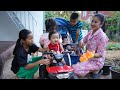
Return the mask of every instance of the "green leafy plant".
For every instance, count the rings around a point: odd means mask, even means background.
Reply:
[[[50,18],[54,18],[55,16],[53,12],[49,11],[45,11],[45,19]]]
[[[45,19],[50,18],[55,18],[59,17],[69,20],[70,18],[70,16],[73,11],[45,11]]]
[[[112,61],[110,60],[105,60],[105,61],[104,65],[106,66],[109,65],[107,66],[111,65],[110,66],[112,65]]]
[[[120,66],[116,66],[112,67],[112,70],[119,72],[120,72]]]
[[[107,22],[106,28],[107,32],[106,32],[109,38],[110,39],[116,41],[120,41],[120,37],[119,39],[120,35],[120,11],[111,11],[112,15],[108,18],[106,18],[106,24]]]
[[[82,20],[83,25],[82,29],[85,29],[89,30],[89,24],[87,22],[83,21]]]
[[[105,48],[108,50],[120,50],[120,43],[116,43],[118,44],[107,44],[109,45]]]

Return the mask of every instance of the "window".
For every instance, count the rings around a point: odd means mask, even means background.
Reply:
[[[83,11],[83,17],[86,17],[87,13],[87,11]]]

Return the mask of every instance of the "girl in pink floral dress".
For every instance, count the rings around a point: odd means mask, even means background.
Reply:
[[[109,38],[108,40],[108,38],[101,28],[102,24],[103,26],[104,20],[104,16],[101,14],[96,14],[95,16],[94,14],[91,24],[91,29],[93,30],[89,31],[89,33],[84,37],[83,41],[85,45],[86,43],[86,50],[90,51],[94,50],[95,52],[94,57],[85,62],[78,62],[78,63],[73,65],[72,67],[74,68],[74,71],[77,76],[81,76],[83,77],[89,73],[91,72],[100,70],[103,66],[104,64],[106,53],[106,46],[108,43]]]

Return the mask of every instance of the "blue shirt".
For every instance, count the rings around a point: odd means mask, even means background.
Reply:
[[[76,30],[77,32],[78,28],[80,33],[78,39],[78,44],[80,42],[83,37],[82,32],[82,25],[83,25],[79,20],[78,22],[75,26],[71,26],[70,21],[65,21],[67,22],[67,26],[70,34],[74,44],[76,41]]]
[[[76,25],[75,26],[71,26],[70,21],[66,20],[62,18],[57,18],[55,19],[58,25],[58,26],[67,27],[67,29],[69,32],[73,41],[74,44],[76,41],[76,32],[78,28],[80,32],[78,39],[78,44],[80,42],[83,37],[82,32],[82,26],[83,26],[82,22],[78,21]],[[61,33],[60,31],[61,35],[63,33],[63,29]],[[67,33],[65,29],[64,32],[65,33]]]

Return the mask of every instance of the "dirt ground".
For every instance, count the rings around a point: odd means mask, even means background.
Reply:
[[[109,60],[116,59],[120,60],[120,50],[107,50],[106,55],[106,59]]]
[[[110,64],[107,65],[117,66],[120,66],[120,50],[107,50],[106,54],[106,58],[105,62]]]
[[[12,72],[10,68],[11,68],[11,63],[13,59],[13,57],[8,60],[6,62],[4,66],[3,75],[3,79],[16,79],[16,75]],[[111,74],[109,75],[101,75],[100,79],[111,79]],[[35,75],[35,77],[39,77],[39,69]]]
[[[115,65],[115,63],[118,64],[120,64],[120,50],[107,50],[106,53],[106,60],[110,61],[108,60],[110,60],[111,63],[112,61],[112,65]],[[119,44],[118,43],[120,44],[120,42],[109,42],[109,44],[117,44],[115,43]]]
[[[9,61],[8,59],[4,66],[3,75],[3,79],[15,79],[15,74],[12,74],[14,73],[10,70],[12,59],[14,58],[10,58]],[[107,50],[106,55],[106,59],[108,60],[112,60],[110,61],[115,60],[119,60],[120,62],[120,50]],[[111,74],[106,76],[104,75],[103,75],[99,78],[102,79],[111,79]],[[39,76],[38,72],[34,75],[37,77]],[[41,54],[40,53],[40,55],[41,55]]]

